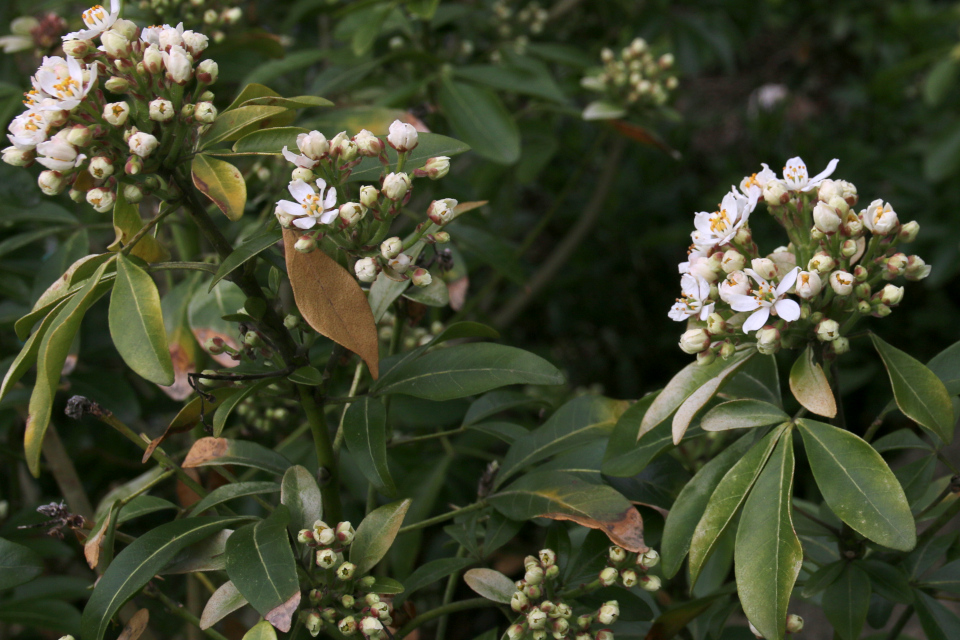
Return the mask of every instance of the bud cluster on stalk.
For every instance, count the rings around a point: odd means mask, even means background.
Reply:
[[[613,50],[606,48],[601,51],[602,68],[581,79],[581,85],[586,89],[604,94],[606,101],[626,110],[663,106],[668,100],[672,91],[676,89],[678,81],[672,71],[674,64],[674,57],[671,52],[656,56],[652,53],[648,44],[643,38],[636,38],[617,55]]]
[[[781,179],[764,163],[761,171],[746,177],[726,194],[715,211],[696,213],[688,260],[679,265],[682,295],[667,314],[673,320],[686,322],[688,329],[680,338],[680,348],[697,356],[700,364],[709,364],[719,356],[725,360],[746,344],[767,355],[784,348],[799,349],[812,342],[823,344],[825,357],[833,358],[849,350],[848,334],[863,316],[885,317],[903,300],[904,287],[892,282],[900,278],[913,282],[928,277],[931,268],[920,256],[902,253],[900,245],[912,242],[920,230],[916,221],[902,223],[891,205],[878,199],[857,210],[859,198],[856,186],[846,181],[829,179],[839,161],[833,160],[823,172],[811,178],[801,158],[788,159]],[[750,216],[760,203],[785,230],[789,243],[766,254],[760,252],[750,230]]]
[[[209,42],[204,34],[166,25],[141,29],[133,22],[119,18],[119,0],[113,0],[110,13],[98,5],[82,14],[86,28],[63,36],[64,57],[47,56],[31,80],[33,88],[25,94],[25,109],[9,126],[10,147],[3,150],[3,161],[16,166],[27,166],[36,162],[44,166],[37,183],[46,195],[55,195],[68,189],[73,200],[86,201],[99,212],[110,211],[121,192],[129,203],[138,203],[148,192],[171,197],[175,190],[157,173],[161,167],[172,167],[191,149],[201,129],[215,120],[217,113],[211,102],[214,95],[205,89],[217,80],[218,66],[213,60],[197,61]]]
[[[29,15],[20,16],[12,20],[9,25],[10,35],[0,37],[0,51],[6,54],[11,54],[29,51],[38,58],[48,53],[60,45],[62,35],[67,31],[67,22],[61,16],[54,12],[48,11],[37,17]]]
[[[345,559],[345,553],[355,538],[355,532],[350,522],[340,522],[334,528],[319,519],[311,529],[303,529],[298,534],[298,541],[308,547],[312,553],[316,579],[314,583],[321,585],[309,591],[309,607],[300,610],[301,620],[314,638],[327,626],[328,634],[334,630],[345,636],[354,636],[359,633],[369,640],[378,640],[386,637],[385,627],[392,625],[392,603],[380,599],[382,595],[374,591],[376,580],[373,576],[356,576],[356,566]]]
[[[392,224],[411,199],[416,178],[440,179],[449,172],[449,157],[441,156],[428,159],[424,166],[409,173],[401,171],[411,152],[418,146],[418,133],[412,125],[397,120],[390,125],[389,133],[383,140],[365,129],[351,137],[342,131],[330,139],[318,130],[299,134],[296,139],[299,155],[285,146],[282,155],[294,165],[288,189],[293,200],[278,200],[275,214],[282,227],[299,231],[300,236],[295,245],[296,250],[306,254],[316,250],[321,240],[327,238],[350,258],[357,278],[362,282],[372,282],[381,273],[395,281],[411,280],[415,286],[426,287],[432,283],[432,275],[428,269],[417,264],[411,248],[421,242],[432,245],[450,242],[450,235],[442,228],[456,217],[457,200],[447,198],[433,201],[426,210],[424,219],[406,241],[396,236],[388,237]],[[377,184],[365,184],[353,193],[347,181],[351,173],[366,158],[377,158],[383,167]],[[392,172],[386,152],[387,144],[397,152],[397,169]]]
[[[225,31],[240,22],[243,16],[242,3],[234,0],[140,0],[139,8],[151,18],[151,22],[182,22],[189,26],[201,26],[210,33],[212,40],[216,43],[222,42],[226,36]]]
[[[518,9],[510,5],[517,4],[506,0],[495,0],[491,7],[491,13],[497,35],[504,40],[513,39],[514,48],[519,53],[523,53],[529,41],[529,36],[536,36],[542,33],[550,16],[549,11],[536,0],[524,3]]]

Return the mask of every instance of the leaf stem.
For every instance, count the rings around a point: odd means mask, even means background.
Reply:
[[[345,405],[341,415],[333,443],[333,451],[335,456],[339,457],[339,453],[343,443],[344,437],[344,421],[348,407],[346,402]],[[364,363],[362,361],[357,364],[348,394],[348,399],[354,397],[362,377]]]
[[[167,204],[167,206],[158,212],[158,214],[144,225],[119,252],[125,255],[129,255],[132,250],[139,241],[155,226],[164,218],[175,211],[179,208],[179,204]]]
[[[448,578],[446,585],[442,602],[442,606],[446,606],[452,602],[459,579],[460,570],[453,572]],[[439,620],[435,636],[435,640],[444,640],[448,625],[449,619],[449,615],[443,615]],[[455,558],[462,558],[466,556],[466,548],[459,544]]]
[[[60,438],[55,425],[51,422],[48,427],[42,446],[42,451],[57,485],[71,512],[89,519],[93,518],[94,510],[73,463]]]
[[[482,509],[488,505],[485,499],[477,502],[425,520],[402,527],[398,531],[398,535],[410,531],[423,528],[437,524],[467,513]]]
[[[342,510],[339,489],[339,477],[337,461],[332,445],[324,416],[313,396],[311,386],[297,385],[303,408],[309,422],[315,446],[318,465],[318,479],[323,500],[324,512],[334,522],[340,522]]]
[[[466,427],[460,427],[460,428],[429,434],[396,440],[389,443],[388,447],[393,447],[437,439],[460,434],[466,431]]]
[[[475,598],[473,599],[463,600],[445,605],[424,613],[412,619],[397,632],[394,636],[394,640],[401,640],[413,631],[422,625],[437,618],[456,612],[474,609],[497,606],[493,602],[484,598]]]
[[[168,261],[170,262],[153,263],[148,266],[148,270],[152,272],[156,271],[177,270],[188,270],[201,271],[213,274],[217,273],[217,266],[212,264],[201,262]]]
[[[200,619],[194,615],[185,608],[171,599],[158,589],[151,589],[146,594],[160,601],[172,614],[199,629],[200,629]],[[212,628],[202,629],[200,630],[213,640],[228,640],[227,638]]]

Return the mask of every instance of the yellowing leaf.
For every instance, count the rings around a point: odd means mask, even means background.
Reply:
[[[835,417],[837,413],[837,407],[835,399],[826,376],[820,364],[815,361],[813,349],[809,346],[792,366],[789,378],[789,383],[791,391],[800,404],[813,413],[830,418]]]
[[[217,205],[220,210],[232,221],[236,221],[242,216],[246,200],[246,184],[239,170],[232,164],[203,154],[199,154],[194,157],[191,167],[191,172],[194,185]]]

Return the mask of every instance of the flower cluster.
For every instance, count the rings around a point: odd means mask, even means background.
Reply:
[[[318,131],[298,134],[296,141],[299,155],[285,146],[281,153],[294,167],[288,190],[293,199],[278,201],[275,213],[282,227],[304,231],[294,247],[307,254],[316,249],[321,238],[327,237],[354,260],[354,270],[360,282],[372,282],[381,272],[395,281],[411,280],[415,286],[426,287],[433,281],[428,269],[416,265],[408,250],[420,241],[432,244],[449,242],[450,234],[440,229],[456,217],[457,201],[449,198],[433,201],[426,211],[427,220],[420,223],[412,236],[405,241],[398,237],[387,237],[391,224],[411,198],[414,178],[440,179],[449,172],[449,157],[442,156],[428,159],[423,167],[410,173],[401,171],[410,153],[418,144],[418,133],[413,126],[398,120],[391,125],[385,142],[398,153],[397,170],[389,173],[384,169],[377,186],[367,184],[359,188],[356,200],[348,200],[346,181],[353,169],[366,158],[378,158],[384,168],[389,166],[384,141],[365,129],[351,137],[342,131],[330,139]]]
[[[30,51],[34,52],[38,57],[51,50],[60,44],[62,35],[67,29],[66,21],[60,16],[53,12],[46,12],[39,18],[31,16],[20,16],[10,22],[10,35],[0,37],[0,49],[4,53],[9,54]]]
[[[313,551],[315,565],[319,569],[318,580],[321,586],[310,591],[309,598],[311,608],[301,611],[301,617],[311,636],[316,637],[325,626],[336,629],[344,636],[355,636],[358,631],[369,640],[377,640],[385,636],[384,628],[392,623],[392,604],[381,600],[380,594],[372,591],[377,580],[372,576],[356,576],[356,565],[344,560],[345,553],[354,539],[355,532],[350,522],[341,522],[332,528],[318,519],[312,529],[300,530],[297,540]]]
[[[572,638],[579,640],[613,640],[613,634],[609,627],[594,632],[590,629],[596,623],[608,627],[616,622],[620,614],[618,602],[614,600],[604,602],[599,608],[574,616],[573,606],[563,601],[563,594],[549,595],[557,592],[560,572],[554,550],[542,549],[537,557],[529,556],[524,561],[525,577],[516,583],[517,590],[513,595],[510,603],[512,610],[521,616],[507,630],[508,640],[545,640],[549,636],[556,640]],[[647,570],[657,564],[660,556],[652,549],[644,554],[631,554],[614,545],[610,550],[608,564],[592,587],[608,587],[618,582],[628,589],[637,586],[649,591],[656,591],[661,586],[658,577],[645,575]]]
[[[529,37],[538,35],[542,33],[550,17],[548,11],[541,4],[535,0],[525,3],[519,8],[514,8],[508,0],[496,0],[491,7],[491,12],[494,19],[494,26],[499,37],[504,40],[513,39],[513,46],[518,53],[522,53],[529,42]]]
[[[857,212],[858,191],[850,182],[829,179],[837,165],[836,158],[820,173],[811,178],[803,161],[798,156],[787,161],[781,178],[764,163],[761,171],[746,177],[724,197],[716,211],[696,213],[688,260],[679,265],[682,295],[668,312],[671,319],[688,322],[688,329],[681,338],[680,347],[706,365],[718,356],[728,359],[742,342],[754,342],[761,353],[772,354],[782,347],[799,348],[814,340],[826,344],[826,353],[832,357],[850,349],[847,334],[862,316],[886,317],[902,300],[904,288],[890,282],[900,277],[915,281],[929,276],[930,268],[919,256],[900,253],[899,244],[914,241],[920,226],[914,221],[902,223],[890,204],[877,199]],[[790,243],[762,256],[750,232],[750,216],[761,202],[787,232]]]
[[[31,80],[33,88],[25,94],[25,110],[10,123],[8,137],[13,146],[3,149],[3,161],[16,166],[26,166],[36,162],[46,167],[37,180],[43,193],[54,196],[69,187],[71,197],[77,201],[85,199],[99,212],[110,211],[120,188],[128,201],[138,203],[148,191],[164,192],[170,188],[156,173],[163,163],[175,164],[184,145],[193,143],[201,127],[213,122],[217,114],[206,87],[215,81],[219,70],[213,60],[196,61],[209,42],[205,35],[168,25],[140,29],[128,20],[119,19],[119,0],[113,0],[110,13],[98,5],[83,13],[84,29],[63,36],[63,49],[67,57],[47,56]],[[104,93],[128,95],[126,100],[113,101]]]
[[[210,30],[212,40],[216,43],[222,42],[226,35],[224,30],[238,23],[243,18],[243,10],[234,2],[227,0],[140,0],[139,7],[142,11],[155,18],[156,22],[182,22],[188,25],[203,25],[205,29]]]
[[[671,92],[677,88],[678,81],[672,70],[674,63],[674,55],[666,52],[658,57],[653,55],[647,42],[641,38],[636,38],[620,52],[619,58],[610,48],[602,49],[601,56],[603,67],[592,74],[581,79],[581,85],[586,89],[604,94],[604,103],[624,111],[663,106],[668,100]],[[588,111],[584,117],[591,119]]]

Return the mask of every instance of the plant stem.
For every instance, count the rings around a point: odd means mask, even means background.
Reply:
[[[60,438],[55,425],[51,422],[48,427],[42,446],[42,451],[59,489],[71,512],[92,520],[94,513],[92,505],[84,489],[75,467]]]
[[[124,255],[128,255],[139,241],[155,226],[164,218],[178,209],[178,206],[170,204],[159,212],[156,216],[146,223],[129,241],[121,251]]]
[[[599,579],[597,579],[589,583],[582,585],[579,587],[562,592],[559,597],[566,600],[576,598],[597,589],[601,587]]]
[[[318,465],[318,478],[323,499],[324,511],[333,522],[339,522],[341,518],[341,504],[339,492],[339,478],[337,462],[323,414],[313,396],[311,387],[297,384],[302,405],[310,425],[315,446]]]
[[[199,629],[200,627],[200,620],[196,616],[164,594],[160,589],[151,590],[148,594],[161,602],[171,613]],[[202,632],[214,640],[228,640],[227,638],[212,628],[201,629]]]
[[[216,274],[218,267],[215,265],[202,262],[195,262],[171,261],[170,262],[154,263],[149,265],[148,270],[152,272],[171,270],[188,270],[201,271],[213,274]]]
[[[440,523],[464,514],[479,510],[487,506],[485,499],[477,502],[428,519],[403,527],[398,530],[398,535],[411,531]]]
[[[908,606],[906,608],[894,624],[887,636],[887,640],[897,640],[901,632],[914,613],[914,606]]]
[[[466,431],[466,427],[460,427],[460,428],[429,434],[407,438],[400,440],[396,440],[389,443],[388,447],[394,447],[441,438],[445,438],[453,435],[457,435]]]
[[[459,571],[454,571],[448,578],[446,585],[442,602],[442,607],[450,604],[453,599],[457,585],[459,581]],[[444,640],[448,625],[449,619],[449,615],[443,615],[439,620],[435,636],[435,640]],[[459,544],[455,557],[462,558],[466,556],[466,548]]]
[[[401,640],[411,632],[425,623],[440,617],[445,616],[451,613],[473,609],[497,606],[493,602],[484,598],[473,598],[475,599],[464,600],[448,604],[429,611],[414,618],[400,629],[394,636],[394,640]]]
[[[345,416],[348,408],[345,404],[333,442],[333,449],[334,455],[338,457],[343,443],[344,436],[343,432]],[[355,395],[361,379],[364,364],[362,361],[357,364],[348,394],[348,398],[352,398]]]
[[[599,176],[592,196],[577,222],[569,231],[523,289],[514,296],[494,317],[494,326],[500,328],[507,326],[512,323],[557,274],[592,229],[604,210],[604,206],[616,179],[620,162],[627,143],[626,137],[618,136],[611,145],[609,153],[603,166],[599,171]]]

